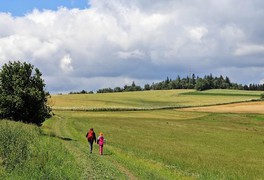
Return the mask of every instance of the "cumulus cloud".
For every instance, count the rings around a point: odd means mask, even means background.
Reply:
[[[253,55],[256,54],[262,54],[263,56],[264,52],[264,45],[244,44],[243,45],[239,45],[237,49],[235,50],[234,54],[238,56],[252,55],[253,53]]]
[[[10,14],[0,13],[0,30],[0,65],[10,60],[24,60],[32,63],[42,71],[50,91],[62,91],[74,89],[96,89],[109,86],[120,85],[124,83],[130,84],[134,81],[140,83],[147,82],[151,83],[155,80],[162,80],[168,76],[173,78],[178,75],[185,76],[191,72],[201,76],[210,73],[227,75],[241,83],[258,82],[264,78],[264,74],[256,74],[264,69],[264,63],[262,59],[264,51],[263,39],[264,26],[262,22],[264,17],[263,2],[259,0],[253,1],[248,0],[242,1],[213,1],[205,0],[183,1],[167,0],[163,1],[137,0],[130,1],[120,0],[91,0],[88,9],[69,9],[61,7],[56,10],[41,10],[36,9],[22,17],[14,17]],[[247,67],[259,69],[250,73],[257,73],[250,78],[238,72],[246,72]],[[67,79],[67,84],[63,84],[63,78]],[[236,69],[236,73],[232,73],[231,69]]]
[[[208,33],[208,31],[206,27],[190,27],[192,28],[187,28],[187,30],[191,39],[195,40],[193,41],[201,42],[202,38]]]
[[[69,56],[71,55],[66,54],[68,55],[66,55],[61,59],[60,63],[60,67],[63,72],[68,73],[73,71],[73,68],[71,64],[72,60],[73,59]]]

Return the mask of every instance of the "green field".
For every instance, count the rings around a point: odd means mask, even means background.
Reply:
[[[184,178],[205,179],[256,179],[264,177],[264,156],[263,152],[264,142],[264,115],[226,114],[200,113],[188,113],[171,110],[161,110],[163,111],[111,112],[56,112],[57,116],[46,122],[43,128],[48,128],[49,133],[55,133],[57,137],[69,138],[73,141],[64,141],[65,145],[79,160],[85,172],[89,172],[88,177],[108,178],[124,179],[134,177],[141,179],[180,179]],[[94,127],[95,130],[104,132],[107,143],[105,147],[105,156],[101,157],[98,154],[98,146],[95,149],[96,154],[88,155],[88,147],[84,136],[88,127]],[[98,174],[103,171],[102,175]]]
[[[162,90],[158,91],[149,91],[131,92],[115,93],[93,94],[87,94],[57,95],[53,95],[50,101],[51,106],[55,109],[62,109],[83,110],[104,109],[108,110],[115,109],[155,109],[167,107],[170,108],[179,107],[200,106],[218,104],[228,103],[235,102],[246,101],[260,98],[261,91],[250,91],[228,90],[212,90],[199,92],[192,90]]]
[[[234,114],[195,112],[186,112],[176,109],[124,111],[80,111],[94,108],[93,103],[96,108],[111,108],[116,107],[121,108],[149,108],[197,106],[246,101],[253,99],[257,99],[262,92],[215,90],[200,92],[189,90],[173,90],[171,91],[156,91],[125,93],[107,94],[73,95],[57,95],[53,97],[53,104],[58,110],[54,110],[55,116],[45,121],[41,129],[40,137],[44,138],[45,142],[56,142],[57,149],[64,150],[62,154],[57,152],[66,163],[71,160],[72,164],[62,164],[66,169],[71,167],[68,173],[68,179],[264,179],[264,114]],[[92,155],[89,150],[85,135],[90,126],[94,128],[96,133],[103,132],[107,141],[104,150],[104,155],[100,157],[97,144]],[[65,176],[59,176],[55,179],[65,179]],[[54,144],[49,148],[54,152]],[[72,111],[66,111],[67,107]],[[44,149],[49,145],[45,144]],[[56,168],[52,169],[56,172]]]

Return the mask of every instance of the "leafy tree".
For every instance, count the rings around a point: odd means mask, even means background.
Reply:
[[[151,88],[152,87],[148,84],[145,84],[144,89],[145,90],[150,90]]]
[[[99,93],[112,93],[115,91],[111,88],[102,88],[104,89],[100,89],[96,92]]]
[[[196,90],[201,91],[205,90],[210,89],[210,84],[207,79],[198,78],[196,83],[195,88]]]
[[[125,92],[132,91],[140,91],[143,89],[141,87],[136,85],[134,81],[133,81],[131,86],[126,85],[124,86],[124,90]]]
[[[40,126],[45,119],[51,117],[51,108],[47,104],[47,96],[50,94],[44,90],[45,85],[43,79],[41,78],[42,74],[36,67],[34,70],[34,66],[30,64],[18,62],[14,61],[3,65],[0,71],[0,118],[3,119],[4,118],[16,121],[21,121],[29,123],[34,123]]]
[[[114,90],[114,92],[122,92],[122,91],[121,87],[115,87]]]

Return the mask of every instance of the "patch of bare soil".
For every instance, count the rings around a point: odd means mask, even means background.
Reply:
[[[264,114],[264,101],[258,101],[254,102],[237,103],[233,104],[221,105],[202,107],[184,108],[180,110],[186,111],[190,111],[209,112],[221,112],[240,113],[251,113]]]

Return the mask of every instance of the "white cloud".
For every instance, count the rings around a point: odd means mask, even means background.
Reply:
[[[42,12],[37,9],[34,9],[32,13],[31,13],[26,16],[28,20],[29,20],[39,26],[48,27],[53,26],[55,21],[56,21],[57,14],[50,10],[46,10]],[[63,9],[64,8],[60,9],[63,10]]]
[[[236,41],[244,40],[245,36],[246,36],[244,32],[238,27],[234,24],[228,24],[225,26],[221,29],[220,28],[220,33],[221,37],[227,41],[233,41],[238,42]]]
[[[138,50],[133,50],[135,51],[121,51],[117,52],[118,57],[120,57],[122,59],[142,59],[146,58],[146,57],[145,53],[142,52]]]
[[[73,71],[73,68],[71,63],[72,61],[72,57],[71,59],[70,55],[66,54],[68,55],[66,55],[61,59],[60,63],[60,67],[63,72],[68,73]]]
[[[257,54],[262,54],[263,56],[264,52],[264,45],[260,45],[248,44],[242,44],[244,45],[239,45],[237,49],[236,49],[234,53],[237,56],[254,55]]]
[[[206,27],[202,27],[202,26],[200,27],[195,27],[187,28],[188,33],[191,39],[195,40],[193,41],[201,42],[202,38],[208,33],[208,29]]]
[[[0,29],[0,65],[10,60],[24,60],[32,63],[41,70],[47,79],[46,83],[51,91],[58,88],[66,89],[61,80],[62,74],[67,79],[76,78],[68,83],[68,87],[76,87],[79,78],[83,89],[96,88],[90,82],[101,88],[103,85],[124,83],[126,79],[139,81],[142,79],[151,83],[155,80],[165,78],[171,75],[173,79],[177,74],[184,76],[191,70],[202,76],[206,73],[229,73],[232,80],[238,76],[227,71],[228,67],[237,68],[237,73],[241,67],[264,67],[262,60],[264,49],[263,44],[264,40],[263,35],[264,28],[262,21],[264,17],[263,2],[259,0],[255,1],[246,0],[242,2],[237,0],[231,1],[212,1],[206,0],[184,1],[166,0],[162,1],[138,0],[127,1],[123,0],[91,0],[89,9],[85,10],[60,8],[56,11],[46,10],[40,11],[36,9],[22,17],[14,17],[9,14],[0,13],[0,27],[5,27]],[[253,77],[258,79],[247,79],[240,74],[240,82],[257,81],[264,78],[264,74]],[[99,85],[96,80],[104,82]],[[101,80],[108,79],[108,81]]]

